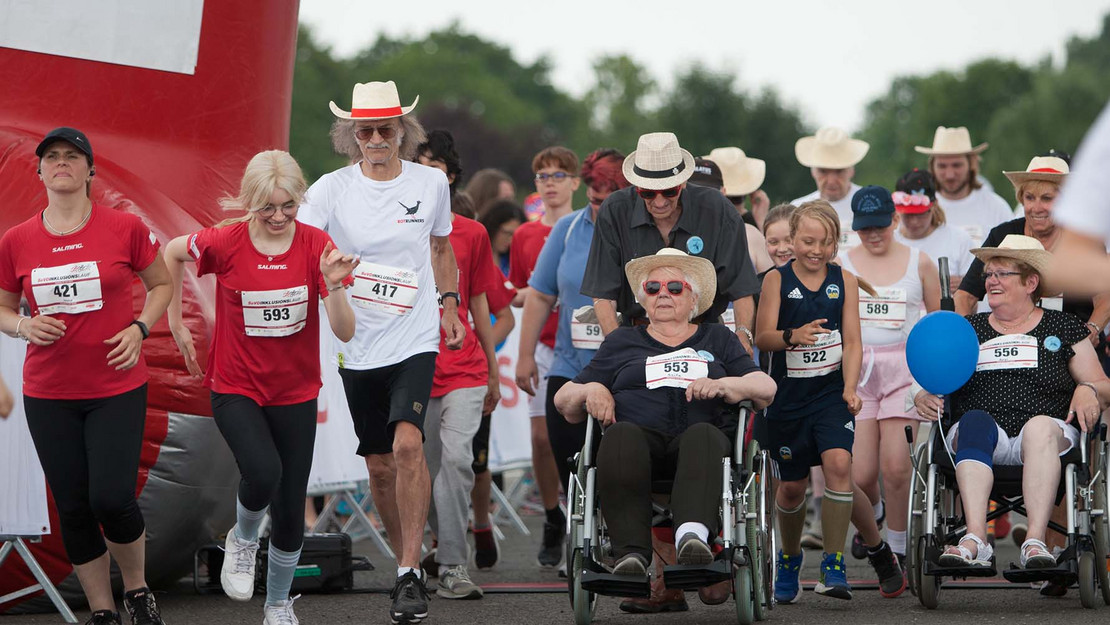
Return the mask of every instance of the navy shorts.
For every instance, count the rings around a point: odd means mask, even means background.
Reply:
[[[424,411],[428,404],[431,392],[437,353],[428,352],[414,355],[399,363],[375,369],[365,370],[339,369],[359,445],[356,452],[360,456],[389,454],[393,452],[393,436],[396,422],[403,421],[413,424],[423,433]]]
[[[793,419],[767,420],[767,448],[778,464],[780,480],[785,481],[796,481],[804,479],[809,475],[811,466],[821,466],[821,453],[831,449],[843,449],[851,453],[854,440],[854,417],[843,402],[806,416]]]

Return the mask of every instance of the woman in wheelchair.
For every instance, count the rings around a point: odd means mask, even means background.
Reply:
[[[1060,458],[1080,443],[1080,430],[1086,432],[1097,423],[1110,398],[1110,386],[1088,338],[1089,330],[1084,322],[1071,314],[1039,307],[1037,303],[1046,293],[1044,281],[1052,258],[1035,238],[1009,234],[997,248],[975,248],[971,252],[984,263],[985,288],[991,312],[968,316],[981,344],[977,369],[968,382],[951,396],[951,413],[957,420],[946,439],[955,456],[956,474],[968,530],[958,544],[948,546],[937,560],[944,567],[991,567],[992,547],[986,540],[986,519],[993,480],[993,465],[1023,465],[1022,488],[1028,520],[1028,535],[1021,547],[1021,569],[1056,568],[1056,559],[1044,543],[1060,480]],[[942,405],[940,398],[921,390],[915,396],[915,405],[920,416],[936,420]]]
[[[616,560],[613,573],[644,577],[652,554],[652,481],[673,479],[670,504],[674,518],[678,564],[708,565],[714,557],[709,545],[718,532],[722,486],[722,461],[730,452],[730,439],[736,427],[735,404],[748,399],[759,409],[771,402],[776,388],[771,378],[759,370],[734,333],[721,324],[694,325],[689,321],[709,308],[717,291],[714,265],[706,259],[691,256],[672,248],[664,248],[655,255],[631,260],[624,269],[650,322],[646,326],[622,327],[608,335],[590,364],[557,392],[555,404],[568,421],[577,424],[591,415],[606,429],[597,456],[600,503]]]

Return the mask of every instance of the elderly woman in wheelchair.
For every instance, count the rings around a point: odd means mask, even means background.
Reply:
[[[709,565],[714,559],[711,545],[721,527],[722,460],[732,454],[731,434],[737,429],[736,404],[746,400],[760,408],[771,402],[776,384],[756,366],[735,334],[722,324],[694,324],[690,321],[710,307],[717,291],[715,270],[711,262],[667,247],[655,255],[629,261],[625,273],[650,321],[646,326],[622,327],[609,334],[590,364],[555,395],[556,406],[571,423],[593,416],[605,430],[597,455],[597,481],[600,504],[615,558],[614,575],[644,578],[651,559],[652,482],[673,479],[670,499],[679,565]]]
[[[1041,308],[1036,304],[1045,294],[1044,278],[1052,258],[1036,239],[1011,234],[996,248],[979,248],[971,251],[985,263],[983,274],[991,312],[968,316],[980,343],[978,364],[970,380],[950,397],[950,410],[957,423],[947,432],[946,443],[952,453],[967,532],[954,544],[947,545],[935,562],[941,567],[993,569],[993,547],[986,541],[988,508],[995,484],[994,466],[1021,465],[1021,487],[1028,524],[1027,538],[1021,546],[1020,569],[1056,569],[1057,560],[1044,541],[1061,480],[1061,458],[1081,444],[1081,433],[1094,429],[1110,399],[1110,385],[1087,338],[1089,331],[1083,321],[1067,313]],[[941,399],[922,390],[913,398],[919,415],[935,420],[944,407]]]

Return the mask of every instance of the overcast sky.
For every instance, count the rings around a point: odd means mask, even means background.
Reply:
[[[1103,15],[1110,11],[1110,0],[937,0],[913,3],[893,0],[785,0],[780,2],[651,0],[629,1],[496,2],[489,0],[426,0],[391,3],[363,0],[301,0],[300,18],[338,55],[348,56],[370,44],[380,35],[421,37],[456,20],[468,31],[510,48],[516,60],[528,64],[544,54],[553,59],[555,85],[577,96],[592,84],[591,62],[600,55],[626,53],[644,65],[655,79],[669,87],[677,71],[694,63],[736,75],[738,85],[747,92],[772,85],[814,125],[839,125],[852,130],[861,124],[866,103],[883,94],[894,76],[961,68],[973,60],[993,56],[1029,64],[1049,56],[1061,65],[1065,42],[1072,36],[1092,37],[1100,30]],[[407,97],[419,92],[419,84],[400,87]],[[367,75],[366,80],[390,78]]]

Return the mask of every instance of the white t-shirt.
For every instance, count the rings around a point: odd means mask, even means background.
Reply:
[[[393,312],[363,307],[364,301],[356,301],[355,293],[359,286],[346,290],[356,317],[355,336],[347,344],[335,339],[339,367],[359,370],[372,369],[396,364],[418,353],[437,352],[440,340],[440,313],[431,261],[430,236],[448,236],[452,230],[448,182],[442,171],[403,160],[401,174],[391,181],[375,181],[362,174],[359,163],[322,176],[309,188],[298,214],[298,221],[326,230],[340,252],[357,254],[362,260],[357,273],[377,264],[379,276],[395,270],[407,277],[398,281],[404,293],[405,283],[415,282],[415,299]]]
[[[910,239],[903,236],[899,230],[895,230],[895,239],[902,243],[919,249],[928,255],[935,263],[939,263],[939,258],[946,256],[949,260],[949,272],[961,277],[967,273],[975,257],[969,251],[976,245],[965,230],[952,227],[946,223],[936,228],[932,233],[920,239]],[[959,287],[958,283],[950,285],[953,290]]]
[[[860,240],[858,236],[852,229],[853,213],[851,207],[852,198],[862,187],[851,182],[849,192],[838,201],[830,203],[836,211],[841,223],[841,238],[839,250],[843,251],[859,244]],[[799,206],[803,203],[815,200],[821,199],[819,190],[791,201],[794,206]]]
[[[972,191],[967,197],[957,200],[948,199],[938,193],[937,200],[940,206],[944,209],[947,220],[947,224],[964,230],[971,238],[974,246],[978,246],[984,241],[990,230],[999,224],[1016,218],[1007,201],[983,187]]]
[[[1110,168],[1110,104],[1102,112],[1083,140],[1059,198],[1054,205],[1053,218],[1058,224],[1079,232],[1104,239],[1110,246],[1110,199],[1106,191],[1105,177]]]

